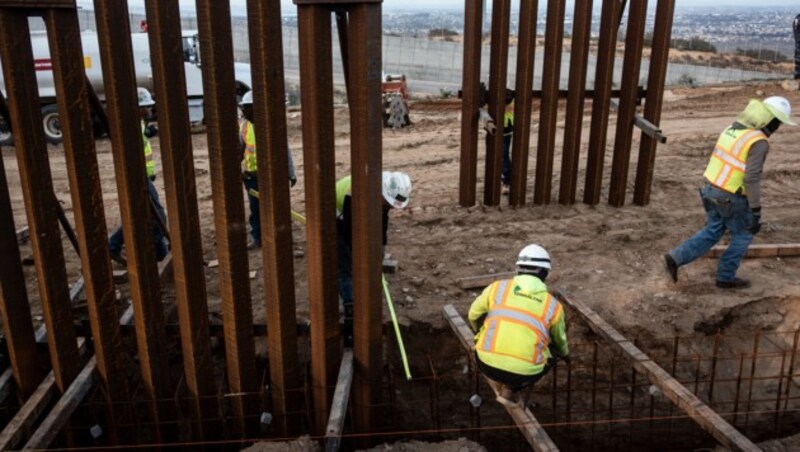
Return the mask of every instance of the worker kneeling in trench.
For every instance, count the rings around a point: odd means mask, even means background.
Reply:
[[[486,287],[471,305],[468,316],[471,327],[478,332],[475,337],[475,351],[478,368],[489,378],[501,384],[497,401],[509,406],[520,403],[518,392],[536,383],[554,366],[558,357],[569,361],[564,309],[560,302],[548,292],[545,281],[551,269],[549,253],[539,245],[531,244],[520,251],[516,264],[518,274],[513,279],[496,281]]]

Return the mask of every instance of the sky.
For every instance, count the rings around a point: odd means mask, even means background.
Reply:
[[[401,10],[433,11],[438,10],[463,10],[466,0],[384,0],[382,4],[384,11]],[[707,6],[711,7],[728,6],[736,6],[740,7],[748,3],[741,0],[676,0],[676,8],[679,9],[683,6],[700,7]],[[797,6],[800,13],[800,0],[762,0],[758,3],[758,7],[779,6]],[[247,0],[230,0],[233,10],[244,10]],[[284,13],[295,7],[291,0],[281,0],[282,9]],[[134,10],[143,8],[144,0],[129,0],[129,4]],[[179,0],[180,5],[192,10],[196,0]],[[90,8],[93,3],[91,0],[78,0],[78,4]],[[512,10],[519,7],[519,0],[512,0]],[[568,9],[573,4],[574,0],[567,0]],[[540,7],[546,6],[546,0],[540,1]],[[596,6],[601,4],[602,0],[595,0]],[[483,0],[491,6],[492,0]]]

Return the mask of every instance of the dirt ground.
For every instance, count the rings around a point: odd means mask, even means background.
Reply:
[[[601,205],[591,207],[581,203],[566,207],[557,203],[560,162],[560,144],[563,139],[563,104],[560,117],[552,203],[547,206],[508,207],[505,197],[500,207],[482,207],[483,163],[479,164],[478,207],[458,207],[458,176],[460,156],[459,108],[438,108],[425,101],[411,111],[413,126],[398,130],[384,129],[384,168],[407,172],[415,183],[409,207],[392,213],[387,251],[400,263],[399,272],[388,277],[401,323],[423,322],[442,327],[441,306],[452,302],[464,315],[479,290],[463,291],[456,283],[459,278],[513,270],[516,253],[527,243],[540,243],[551,252],[554,268],[548,284],[590,304],[623,331],[664,337],[694,332],[696,326],[725,309],[759,300],[800,298],[800,258],[746,259],[738,274],[751,279],[753,288],[739,291],[724,291],[713,286],[716,259],[702,259],[681,269],[679,284],[672,284],[663,268],[663,254],[702,227],[704,216],[697,192],[708,157],[717,135],[754,96],[784,95],[800,110],[800,91],[786,91],[778,83],[710,88],[679,88],[666,91],[661,125],[669,141],[658,147],[651,203],[645,207],[631,205],[639,136],[635,133],[626,207],[614,208],[606,204],[613,147],[614,119],[610,125]],[[800,127],[783,127],[774,135],[764,174],[763,201],[763,227],[754,244],[800,243]],[[112,230],[120,223],[109,141],[103,138],[97,143],[108,228]],[[209,165],[204,133],[193,134],[201,218],[213,217]],[[304,173],[301,132],[302,112],[289,112],[289,139],[300,181],[291,191],[293,210],[304,212]],[[27,224],[16,160],[12,149],[2,149],[17,228]],[[51,166],[56,194],[70,217],[72,212],[62,146],[51,146]],[[336,113],[337,177],[349,174],[348,113],[342,107]],[[306,262],[301,251],[295,259],[298,317],[307,318]],[[769,327],[787,331],[800,328],[800,304],[789,302]],[[264,315],[261,271],[252,281],[255,321],[263,322]],[[587,105],[577,199],[582,197],[591,110]],[[215,259],[213,221],[202,222],[205,260]],[[207,269],[210,311],[219,314],[216,269]],[[78,278],[79,261],[65,238],[64,245],[71,282]],[[533,127],[527,200],[531,201],[537,130]],[[296,223],[293,232],[296,251],[305,250],[305,231]],[[30,293],[35,305],[36,287],[34,267],[27,267]],[[251,270],[262,270],[259,252],[250,252]],[[156,184],[163,197],[163,181],[160,177]],[[31,252],[28,244],[22,246],[23,257]],[[485,157],[481,136],[479,162]],[[154,142],[157,159],[159,152],[157,138]]]

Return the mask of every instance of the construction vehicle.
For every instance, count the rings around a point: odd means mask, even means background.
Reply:
[[[382,94],[383,116],[384,127],[400,128],[411,124],[408,105],[409,97],[405,75],[386,75],[382,84]]]
[[[62,139],[54,82],[54,77],[46,31],[32,31],[31,38],[41,106],[43,117],[43,126],[47,141],[51,143],[60,143]],[[186,88],[189,105],[190,119],[192,123],[203,122],[203,87],[198,35],[196,31],[188,30],[183,33],[183,55],[186,78]],[[104,95],[103,78],[97,33],[92,31],[81,32],[81,38],[86,74],[98,97],[103,101]],[[137,85],[153,92],[153,81],[150,57],[148,35],[144,31],[131,34],[136,79]],[[251,81],[250,64],[235,63],[235,74],[237,86],[237,95],[241,96],[251,89]],[[0,145],[9,145],[14,141],[9,128],[0,115]],[[0,91],[8,99],[3,78],[0,70]]]

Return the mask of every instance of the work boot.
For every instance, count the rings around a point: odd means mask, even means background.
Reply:
[[[344,322],[342,334],[343,336],[343,346],[347,348],[352,348],[354,343],[353,332],[354,327],[353,322],[353,307],[352,302],[344,304]]]
[[[110,252],[110,256],[111,260],[115,262],[124,266],[128,265],[126,259],[123,255],[121,251],[116,251],[118,252]]]
[[[501,383],[496,400],[505,406],[511,407],[520,405],[519,395],[518,391],[515,391],[506,385],[502,384]]]
[[[672,256],[668,253],[664,254],[665,266],[671,277],[674,283],[678,283],[678,266]]]
[[[716,285],[718,288],[729,289],[742,289],[751,287],[750,281],[746,279],[736,277],[730,281],[726,281],[716,280]]]

